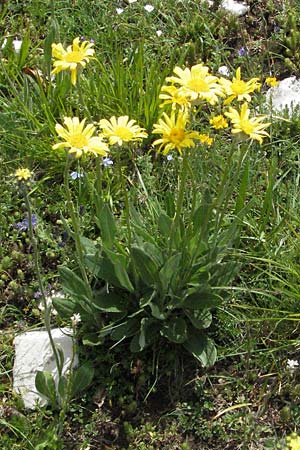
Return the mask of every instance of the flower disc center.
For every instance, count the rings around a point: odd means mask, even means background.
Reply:
[[[71,136],[70,135],[69,141],[73,148],[74,147],[80,149],[85,147],[88,146],[88,139],[82,134],[78,133]]]
[[[81,62],[84,58],[84,55],[79,51],[72,51],[68,53],[67,53],[64,58],[66,62],[73,63],[77,63]]]
[[[194,78],[189,81],[187,85],[190,89],[198,93],[203,92],[209,92],[209,87],[207,83],[203,80],[198,78]]]
[[[170,133],[170,140],[173,144],[177,145],[179,144],[183,141],[185,137],[185,133],[184,129],[177,128],[173,128]]]

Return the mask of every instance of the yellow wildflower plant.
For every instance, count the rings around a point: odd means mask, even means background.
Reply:
[[[84,154],[91,153],[96,156],[100,155],[105,157],[109,151],[107,143],[103,142],[102,137],[97,136],[93,136],[96,129],[92,124],[85,125],[86,118],[80,121],[78,117],[64,117],[64,123],[65,127],[59,124],[56,124],[55,129],[57,133],[64,141],[53,145],[52,149],[67,148],[69,153],[73,155],[77,158],[81,157]]]
[[[258,82],[259,78],[253,78],[248,81],[241,80],[241,68],[239,67],[236,71],[236,76],[231,80],[233,81],[221,77],[219,81],[223,87],[227,97],[228,97],[224,102],[225,105],[231,103],[235,99],[238,101],[245,101],[250,102],[251,98],[250,94],[261,87],[261,83]]]
[[[267,77],[265,81],[265,83],[271,87],[274,87],[278,85],[279,83],[277,79],[275,78],[277,77]]]
[[[209,68],[200,63],[191,67],[191,69],[185,68],[184,70],[179,67],[175,67],[174,72],[177,76],[166,77],[166,81],[179,85],[179,95],[187,96],[190,100],[194,101],[199,99],[207,101],[209,104],[213,105],[218,102],[218,97],[224,97],[224,91],[222,86],[218,82],[218,77],[214,76],[209,73]]]
[[[18,180],[19,181],[26,181],[32,176],[32,172],[27,168],[20,168],[16,170],[14,175]]]
[[[162,86],[161,90],[162,92],[159,96],[160,99],[164,100],[160,107],[170,104],[172,105],[172,109],[176,109],[176,107],[178,107],[183,110],[184,110],[191,107],[191,104],[189,100],[189,97],[183,93],[176,87],[173,85],[169,85],[171,86]]]
[[[144,128],[142,128],[137,125],[135,120],[129,120],[129,116],[121,116],[117,118],[113,115],[109,120],[105,119],[100,120],[99,123],[100,127],[102,130],[101,136],[108,139],[110,145],[118,144],[120,146],[125,142],[131,142],[140,141],[148,136]]]
[[[56,74],[62,71],[70,70],[71,74],[71,81],[73,85],[76,85],[77,77],[77,72],[80,68],[80,67],[84,68],[94,54],[93,43],[86,41],[80,42],[79,36],[73,40],[73,44],[67,47],[66,51],[61,43],[56,44],[52,42],[52,56],[56,59],[53,64],[54,68],[51,73]]]
[[[182,155],[182,151],[184,148],[195,147],[194,139],[200,140],[200,136],[198,132],[194,131],[187,131],[186,128],[188,120],[187,113],[179,110],[176,113],[173,109],[170,116],[163,112],[163,118],[161,118],[157,124],[154,124],[153,134],[160,134],[163,136],[153,142],[154,146],[158,145],[158,152],[162,151],[162,155],[167,155],[169,151],[175,149]]]
[[[213,128],[217,130],[219,129],[223,129],[228,127],[228,123],[223,115],[218,115],[213,117],[212,117],[209,122],[212,126]]]
[[[210,147],[213,143],[214,139],[208,135],[206,134],[199,134],[199,139],[202,144],[205,144]]]
[[[286,444],[287,442],[286,450],[300,450],[300,436],[297,435],[297,433],[292,433],[291,435],[286,438]]]
[[[240,112],[236,109],[231,107],[230,106],[229,111],[224,114],[229,118],[233,125],[232,133],[243,133],[248,136],[253,140],[257,140],[261,145],[264,137],[269,137],[269,134],[265,130],[271,123],[260,123],[267,117],[265,116],[254,117],[250,118],[250,110],[246,101],[242,106]]]

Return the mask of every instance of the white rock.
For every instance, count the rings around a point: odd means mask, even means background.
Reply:
[[[56,384],[58,383],[58,373],[53,353],[51,347],[47,331],[45,330],[36,330],[26,332],[15,337],[14,343],[15,345],[15,357],[13,371],[13,390],[22,396],[23,401],[26,408],[34,409],[36,405],[43,406],[47,404],[47,400],[36,391],[35,384],[35,378],[37,371],[46,371],[51,372]],[[72,329],[68,328],[64,328],[60,329],[56,328],[51,330],[52,336],[55,344],[61,348],[64,354],[63,375],[69,369],[72,361],[73,353]],[[78,357],[75,355],[72,369],[78,365]]]
[[[280,81],[277,86],[272,87],[267,91],[266,96],[266,101],[268,105],[271,109],[275,111],[282,112],[286,109],[290,117],[293,113],[293,111],[296,106],[300,106],[300,79],[296,80],[296,76],[291,76],[293,77],[286,78]]]
[[[220,7],[225,10],[231,13],[236,16],[241,16],[245,14],[249,11],[250,7],[243,3],[235,1],[236,0],[223,0]]]

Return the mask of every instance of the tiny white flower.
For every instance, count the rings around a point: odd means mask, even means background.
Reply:
[[[166,158],[168,161],[172,161],[173,160],[173,156],[170,154],[169,153],[166,157]]]
[[[118,15],[122,14],[124,10],[123,8],[116,8],[116,11]]]
[[[229,77],[230,75],[230,71],[228,67],[224,65],[222,66],[220,66],[218,70],[218,72],[220,75]]]
[[[138,0],[128,0],[129,4],[134,3]]]
[[[144,6],[144,8],[147,12],[151,13],[154,9],[154,7],[152,5],[148,4]]]
[[[156,33],[159,38],[163,33],[162,30],[157,30]]]
[[[297,360],[288,360],[287,362],[287,366],[290,370],[294,370],[295,368],[299,366],[299,364]]]
[[[51,313],[54,317],[55,316],[58,314],[56,310],[53,305],[52,300],[52,296],[49,295],[45,297],[46,305],[47,309],[50,308]],[[38,306],[38,309],[42,312],[46,311],[45,310],[44,303],[45,302],[41,301]],[[61,298],[63,297],[63,293],[62,295],[57,295]],[[56,295],[55,296],[56,298]]]
[[[81,322],[81,318],[80,313],[76,313],[71,316],[71,322],[73,327],[75,327]]]

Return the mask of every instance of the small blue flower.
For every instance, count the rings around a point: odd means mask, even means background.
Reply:
[[[246,49],[243,47],[241,47],[238,51],[238,55],[242,57],[246,55]]]
[[[41,296],[41,292],[40,291],[36,291],[34,294],[34,298],[37,299]]]
[[[26,217],[25,217],[23,221],[19,222],[14,224],[14,227],[19,231],[26,231],[28,228],[29,224],[28,220],[28,216]],[[33,214],[31,219],[31,223],[33,228],[37,225],[37,216],[34,214]]]
[[[73,180],[77,180],[76,179],[84,177],[84,174],[79,172],[73,171],[70,175]]]
[[[108,167],[113,165],[114,163],[112,159],[111,161],[111,159],[107,157],[103,159],[103,163],[104,167]]]
[[[173,156],[170,154],[169,153],[166,157],[167,161],[172,161],[173,160]]]

